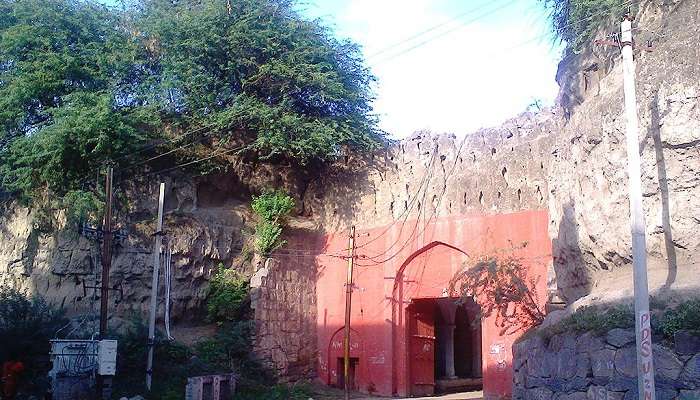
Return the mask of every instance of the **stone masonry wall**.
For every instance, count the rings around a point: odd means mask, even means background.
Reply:
[[[255,336],[253,341],[255,355],[262,363],[284,381],[311,378],[315,375],[316,345],[316,270],[313,266],[313,252],[302,249],[292,244],[295,248],[286,252],[279,252],[272,258],[253,263],[258,266],[251,280],[251,306],[254,310]]]
[[[538,335],[514,345],[514,366],[513,400],[634,400],[638,398],[635,334],[632,329],[614,329],[601,336],[596,336],[590,333],[579,334],[567,333],[554,336],[547,342]],[[700,338],[685,332],[679,332],[676,336],[674,343],[653,346],[656,388],[656,399],[661,400],[683,399],[692,400],[700,399]]]

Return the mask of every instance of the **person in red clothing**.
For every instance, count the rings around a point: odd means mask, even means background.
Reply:
[[[2,374],[0,378],[2,385],[2,390],[1,392],[3,400],[14,400],[16,396],[18,383],[20,374],[24,371],[25,368],[22,362],[11,356],[9,360],[3,363],[2,368]]]

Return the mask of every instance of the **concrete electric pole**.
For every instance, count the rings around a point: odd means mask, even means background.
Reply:
[[[350,333],[351,311],[351,307],[353,283],[353,272],[355,252],[355,226],[352,226],[350,231],[348,252],[349,250],[346,289],[346,300],[345,315],[344,338],[344,394],[345,400],[349,399],[350,382],[349,381],[350,359]]]
[[[155,241],[153,253],[153,271],[150,305],[148,344],[148,352],[146,376],[146,385],[148,390],[151,391],[153,367],[153,357],[155,342],[155,329],[157,302],[158,289],[159,271],[163,232],[163,211],[164,205],[165,183],[161,182],[159,192],[158,214],[157,227],[155,234]]]
[[[625,112],[626,116],[626,136],[628,163],[631,227],[634,282],[635,312],[636,318],[636,336],[639,400],[655,400],[655,385],[650,322],[645,233],[645,220],[642,202],[641,171],[638,135],[638,120],[635,81],[635,65],[633,57],[632,17],[629,12],[621,24],[621,40],[623,63]]]

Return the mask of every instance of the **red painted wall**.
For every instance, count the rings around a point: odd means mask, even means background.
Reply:
[[[355,273],[351,318],[353,357],[360,358],[355,380],[361,391],[384,395],[408,395],[409,381],[407,346],[406,307],[412,298],[441,298],[451,279],[470,258],[502,252],[526,241],[528,246],[514,251],[523,259],[529,275],[539,277],[537,288],[539,300],[544,304],[546,295],[546,270],[551,261],[551,243],[548,236],[546,211],[528,211],[510,214],[482,215],[442,218],[427,224],[423,221],[411,221],[365,231],[358,230],[357,249],[358,258]],[[338,349],[336,341],[342,342],[345,300],[346,260],[332,255],[346,253],[348,237],[345,233],[326,237],[323,254],[317,257],[317,304],[318,376],[328,384],[337,383],[337,359],[342,356],[342,348]],[[512,382],[512,344],[522,332],[511,335],[500,335],[492,317],[482,321],[482,341],[484,392],[487,399],[510,395]]]

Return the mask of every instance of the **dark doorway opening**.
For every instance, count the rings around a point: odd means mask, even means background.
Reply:
[[[440,312],[436,312],[436,334],[437,340],[435,373],[436,371],[436,392],[445,393],[469,390],[480,390],[482,386],[482,352],[481,325],[478,317],[480,308],[471,298],[464,301],[459,301],[455,298],[436,299],[436,305]]]
[[[348,373],[349,379],[349,386],[350,390],[357,390],[356,383],[356,371],[359,364],[359,358],[351,357],[349,361],[349,369]],[[337,387],[341,388],[345,388],[344,363],[344,358],[340,357],[337,360]]]
[[[457,298],[444,298],[414,299],[409,309],[411,317],[411,340],[420,345],[418,349],[427,349],[425,342],[432,338],[433,348],[429,357],[423,352],[415,350],[415,344],[409,349],[411,367],[411,391],[413,395],[425,395],[431,392],[446,393],[482,389],[482,339],[481,324],[478,316],[481,308],[472,300],[461,301]],[[427,383],[432,383],[432,388],[426,388]]]

